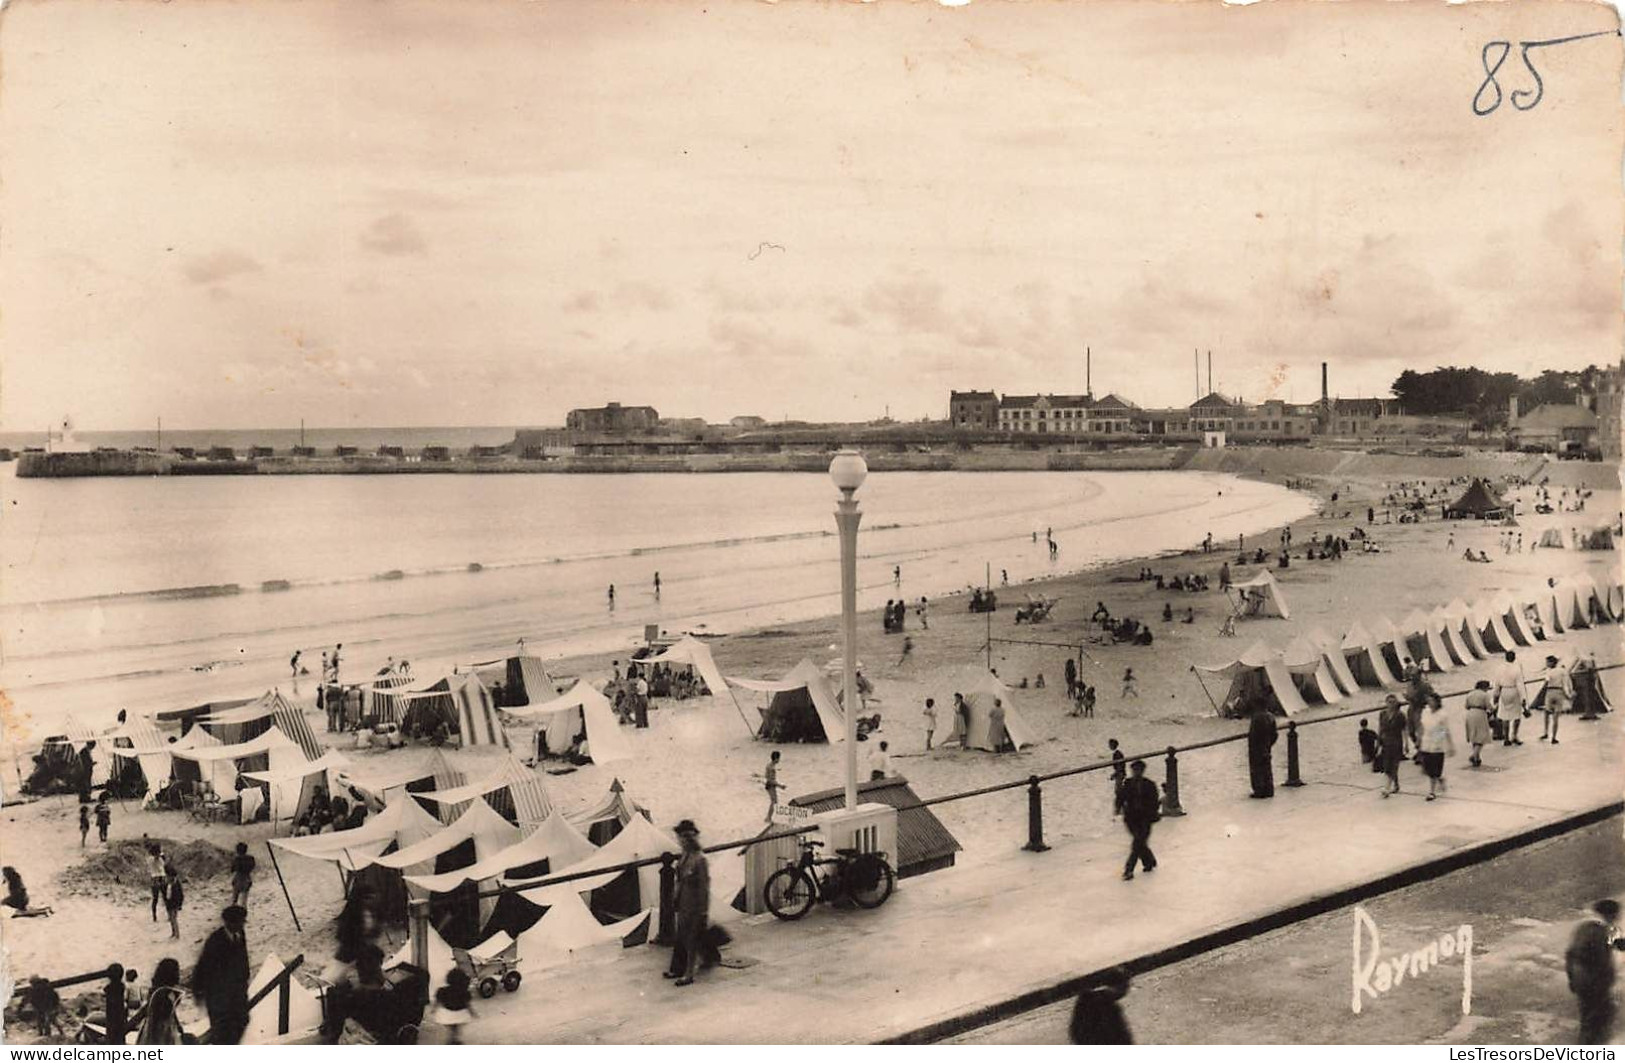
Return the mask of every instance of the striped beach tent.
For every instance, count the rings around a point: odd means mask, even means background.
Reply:
[[[406,707],[405,700],[393,696],[399,688],[413,689],[415,681],[409,672],[394,672],[373,678],[370,683],[360,688],[363,700],[362,717],[372,716],[383,722],[399,724]]]
[[[503,755],[473,782],[446,788],[412,792],[417,799],[436,809],[442,822],[454,822],[473,802],[482,801],[505,818],[528,832],[543,823],[552,811],[553,803],[540,776],[509,753]]]
[[[502,690],[499,707],[533,704],[548,701],[560,693],[558,681],[549,673],[542,658],[520,655],[497,660],[476,663],[470,668],[488,688],[494,688],[500,683]]]
[[[245,742],[260,735],[275,726],[300,746],[308,760],[318,760],[326,750],[314,732],[300,707],[274,689],[255,700],[237,707],[214,712],[197,720],[196,724],[226,745]]]
[[[463,747],[494,745],[509,749],[509,742],[501,724],[491,692],[475,673],[449,675],[422,689],[399,693],[393,697],[401,706],[400,723],[407,733],[433,734],[442,723],[450,735]]]

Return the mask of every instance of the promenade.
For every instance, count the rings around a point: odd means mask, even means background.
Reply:
[[[641,948],[594,957],[528,978],[518,994],[482,1002],[473,1040],[501,1043],[867,1042],[903,1037],[1113,963],[1125,962],[1337,893],[1549,826],[1621,800],[1621,741],[1617,715],[1594,722],[1564,721],[1563,743],[1556,749],[1538,741],[1538,716],[1522,747],[1492,747],[1485,771],[1469,771],[1462,756],[1449,765],[1449,795],[1428,804],[1421,772],[1408,764],[1402,772],[1403,795],[1380,799],[1380,778],[1355,763],[1264,801],[1248,799],[1239,777],[1235,796],[1159,824],[1152,841],[1160,862],[1157,872],[1126,883],[1119,878],[1129,839],[1115,823],[1037,854],[1020,851],[1021,838],[981,862],[905,881],[884,908],[871,912],[819,908],[800,923],[784,924],[766,916],[734,923],[731,956],[749,966],[714,970],[692,987],[678,988],[659,976],[669,955],[664,948]],[[1233,748],[1182,757],[1185,771],[1235,772]],[[1352,743],[1352,720],[1311,728],[1305,740]],[[1284,780],[1284,750],[1277,748],[1277,780]],[[1613,672],[1608,686],[1618,705],[1620,681]]]

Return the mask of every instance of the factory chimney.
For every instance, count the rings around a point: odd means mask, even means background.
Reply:
[[[1321,403],[1323,407],[1329,407],[1328,374],[1328,363],[1322,362],[1322,388]]]
[[[1212,353],[1210,349],[1207,353],[1208,394],[1212,394],[1213,390],[1212,365]]]
[[[1090,348],[1086,346],[1086,394],[1092,399],[1092,353]]]

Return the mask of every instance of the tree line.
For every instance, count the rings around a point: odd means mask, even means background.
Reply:
[[[1448,415],[1469,417],[1477,428],[1505,427],[1508,419],[1509,398],[1518,396],[1520,411],[1525,412],[1543,404],[1573,404],[1579,393],[1596,391],[1604,371],[1593,364],[1581,370],[1571,371],[1545,370],[1535,377],[1526,379],[1509,372],[1490,372],[1474,367],[1439,367],[1429,372],[1405,371],[1393,382],[1392,391],[1406,413],[1416,415]]]

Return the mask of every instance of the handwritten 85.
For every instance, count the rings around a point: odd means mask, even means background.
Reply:
[[[1510,101],[1513,107],[1521,111],[1531,110],[1541,102],[1544,94],[1544,83],[1534,63],[1531,53],[1535,50],[1600,37],[1619,36],[1619,30],[1606,30],[1596,32],[1552,39],[1517,42],[1520,58],[1533,84],[1533,88],[1515,88],[1510,93]],[[1500,108],[1504,98],[1498,76],[1511,53],[1512,41],[1491,41],[1483,46],[1481,60],[1485,76],[1472,100],[1473,113],[1481,117],[1490,115]]]

